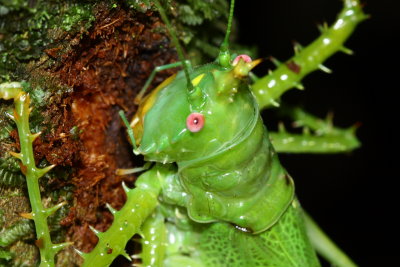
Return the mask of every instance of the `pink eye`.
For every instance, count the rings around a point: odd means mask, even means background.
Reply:
[[[237,65],[240,59],[242,59],[247,63],[251,62],[252,61],[251,57],[245,54],[240,54],[242,55],[238,55],[234,60],[232,64],[233,66]]]
[[[198,132],[203,128],[205,121],[204,117],[202,114],[198,113],[192,113],[187,117],[186,122],[186,124],[189,131],[194,132]]]

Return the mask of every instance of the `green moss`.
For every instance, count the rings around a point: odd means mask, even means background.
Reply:
[[[0,107],[0,112],[1,116],[0,121],[0,142],[4,139],[8,138],[10,133],[14,127],[14,125],[12,121],[5,116],[4,116],[6,112],[10,112],[12,109],[9,108],[8,105],[5,105],[1,104]],[[0,155],[1,157],[1,152]]]
[[[154,10],[155,10],[154,6],[153,1],[145,0],[127,0],[126,3],[129,7],[133,9],[143,13],[151,9]]]
[[[69,8],[62,11],[66,12],[62,15],[61,26],[62,29],[69,32],[70,31],[74,29],[76,30],[80,27],[83,27],[86,31],[92,24],[92,23],[95,19],[94,15],[92,13],[92,6],[94,6],[90,3],[83,4],[81,3],[76,3],[71,6],[67,7]]]
[[[0,267],[5,266],[9,266],[9,265],[8,261],[12,259],[12,253],[8,251],[6,251],[2,249],[0,249]]]
[[[0,246],[5,247],[12,245],[13,243],[30,234],[34,234],[34,227],[33,222],[29,220],[24,219],[19,221],[10,227],[2,231],[2,235],[0,237]]]
[[[54,34],[49,34],[55,30],[60,30],[72,33],[79,31],[86,31],[91,25],[95,18],[92,13],[93,1],[58,1],[52,0],[48,1],[38,0],[33,6],[28,6],[29,1],[14,1],[0,0],[0,81],[19,80],[22,78],[18,73],[17,68],[22,64],[27,63],[31,60],[37,60],[42,54],[45,49],[54,42]]]
[[[0,162],[0,185],[3,185],[15,187],[25,187],[26,185],[25,178],[20,171],[20,167],[18,161],[13,157],[12,157],[7,153],[8,154],[1,155]]]

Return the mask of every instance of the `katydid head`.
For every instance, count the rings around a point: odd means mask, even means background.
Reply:
[[[136,152],[144,155],[149,161],[176,162],[196,159],[210,156],[225,150],[239,141],[258,117],[257,106],[249,89],[246,79],[249,72],[260,61],[252,61],[241,58],[227,69],[215,64],[206,65],[194,70],[190,75],[193,90],[188,90],[184,74],[182,72],[168,79],[142,101],[137,112],[132,121],[131,126],[134,130],[137,147]]]
[[[174,162],[201,158],[224,150],[239,140],[258,115],[257,108],[246,81],[248,74],[252,68],[258,64],[261,60],[251,61],[250,57],[242,55],[238,57],[232,62],[228,47],[230,31],[233,17],[234,0],[231,1],[227,31],[218,56],[216,64],[208,64],[193,70],[189,69],[184,59],[182,51],[175,33],[161,5],[155,1],[157,7],[170,32],[184,70],[165,81],[140,103],[138,111],[130,124],[134,131],[137,146],[136,153],[144,154],[148,160],[167,162]]]

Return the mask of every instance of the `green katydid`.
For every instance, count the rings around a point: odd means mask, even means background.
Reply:
[[[160,178],[161,192],[160,210],[154,220],[155,227],[145,225],[143,233],[145,240],[141,257],[145,265],[153,265],[156,261],[161,267],[163,260],[167,266],[205,265],[220,266],[318,266],[317,260],[302,227],[303,214],[293,196],[293,183],[279,163],[258,113],[258,106],[264,107],[275,101],[277,95],[271,96],[270,91],[281,93],[289,88],[296,85],[303,76],[320,66],[321,61],[342,47],[343,42],[358,22],[365,18],[357,2],[348,0],[339,19],[343,25],[336,24],[308,48],[291,59],[291,64],[283,65],[270,75],[257,81],[250,88],[245,79],[251,70],[260,61],[251,61],[248,56],[239,56],[233,62],[229,54],[226,36],[217,62],[193,69],[187,67],[182,56],[183,71],[165,81],[140,103],[138,111],[131,123],[134,133],[130,133],[135,153],[144,155],[146,160],[164,163],[177,163],[177,169],[170,172],[165,179]],[[179,238],[196,252],[187,257],[176,251],[169,251],[165,246],[167,238],[162,238],[164,229],[170,227],[175,228],[164,234],[172,236],[180,231],[179,227],[163,225],[163,218],[174,221],[174,215],[164,210],[180,207],[187,211],[187,215],[180,215],[189,224],[181,227],[190,229]],[[332,261],[344,266],[352,266],[352,262],[336,250],[326,256],[332,256]],[[314,230],[320,240],[323,235],[310,220],[306,220],[308,227]],[[282,240],[276,244],[268,244],[268,235]],[[249,259],[246,255],[255,249],[258,253]],[[168,24],[168,20],[158,4],[163,20]],[[294,71],[291,66],[295,65],[303,71]],[[310,60],[311,55],[319,55],[319,59]],[[235,244],[236,239],[249,245]],[[290,240],[287,235],[298,237]],[[283,228],[296,232],[284,232]],[[158,164],[155,169],[164,167]],[[293,224],[286,225],[285,220]],[[205,226],[201,223],[212,223]],[[228,120],[224,117],[230,115]]]
[[[106,233],[94,230],[99,239],[97,246],[89,253],[79,253],[84,259],[84,266],[107,266],[120,254],[128,256],[124,251],[125,243],[137,232],[143,236],[142,254],[136,256],[147,266],[319,266],[314,247],[333,263],[339,266],[355,266],[319,229],[303,212],[294,194],[293,181],[280,164],[259,114],[259,109],[276,104],[276,99],[284,92],[294,86],[301,87],[300,79],[320,66],[324,60],[338,50],[346,50],[342,45],[358,23],[365,18],[357,0],[345,0],[345,6],[336,23],[330,28],[326,29],[318,39],[272,73],[249,84],[247,79],[251,71],[261,60],[252,60],[246,55],[232,57],[227,46],[234,5],[232,0],[227,33],[217,61],[197,68],[189,67],[180,50],[179,43],[175,41],[181,61],[170,66],[183,65],[182,71],[166,80],[148,96],[141,98],[151,81],[150,79],[138,97],[139,109],[128,128],[135,154],[143,154],[148,161],[157,162],[155,166],[140,176],[134,189],[125,188],[127,202],[120,211],[110,208],[115,220]],[[25,94],[17,84],[2,84],[0,94],[4,99],[14,98],[18,106],[18,97]],[[27,120],[29,113],[26,109],[24,123],[17,124],[21,141],[27,138],[31,141],[21,142],[21,148],[31,150],[33,136],[24,137],[24,133],[29,132]],[[41,252],[52,267],[52,258],[59,248],[49,241],[50,247],[44,247]],[[35,195],[31,207],[43,210],[38,203],[38,186],[33,184]],[[164,21],[169,24],[160,4],[154,1]],[[38,227],[47,228],[42,218]],[[29,106],[29,99],[23,103]],[[274,141],[279,142],[278,135]]]

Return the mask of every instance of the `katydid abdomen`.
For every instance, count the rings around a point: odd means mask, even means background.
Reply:
[[[269,229],[259,234],[255,235],[239,231],[230,225],[221,223],[211,225],[204,233],[201,238],[200,248],[203,250],[205,266],[236,267],[281,267],[313,267],[320,266],[314,250],[309,241],[305,230],[301,208],[296,200],[294,200],[276,224]]]
[[[204,267],[208,266],[219,267],[313,267],[320,266],[314,250],[308,239],[304,223],[304,214],[296,198],[291,204],[277,223],[269,229],[259,234],[247,233],[239,230],[234,226],[228,223],[220,223],[206,224],[190,223],[190,231],[185,227],[179,230],[176,226],[169,224],[168,231],[169,243],[165,246],[176,248],[168,252],[163,263],[163,267]],[[185,252],[178,249],[184,248]]]

